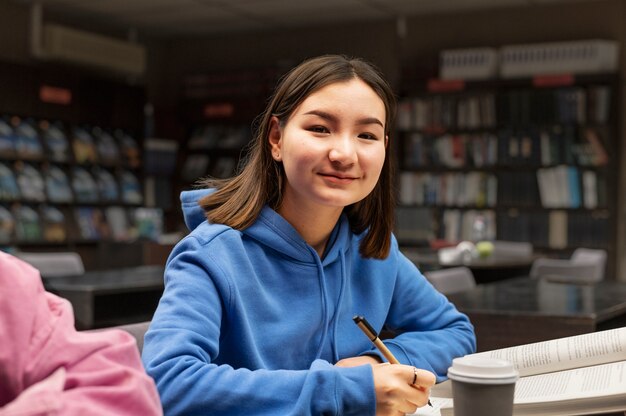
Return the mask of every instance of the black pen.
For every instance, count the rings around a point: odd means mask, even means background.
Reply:
[[[357,315],[352,318],[356,324],[379,350],[387,360],[390,364],[400,364],[400,363],[382,341],[381,341],[376,332],[366,319],[362,316]]]
[[[357,315],[353,317],[353,320],[356,324],[370,340],[374,344],[387,360],[390,364],[400,364],[400,363],[386,346],[380,339],[377,333],[374,329],[369,323],[363,316]],[[428,400],[428,405],[432,407],[430,400]]]

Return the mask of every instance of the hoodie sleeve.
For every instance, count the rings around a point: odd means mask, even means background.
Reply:
[[[239,366],[218,363],[220,339],[228,329],[221,326],[228,312],[233,289],[216,262],[197,239],[191,236],[179,243],[170,256],[166,271],[166,283],[165,290],[145,339],[143,358],[147,371],[155,380],[167,415],[306,415],[332,414],[353,415],[375,414],[375,396],[371,366],[339,368],[323,360],[314,360],[308,369],[297,370],[283,369],[246,368]],[[253,325],[253,320],[238,324]]]
[[[74,327],[74,317],[69,302],[45,291],[37,271],[29,265],[14,257],[0,252],[0,358],[0,416],[83,415],[161,415],[162,411],[154,383],[144,371],[134,339],[128,334],[122,331],[77,332]]]
[[[473,328],[467,316],[459,311],[446,297],[435,289],[418,270],[415,265],[398,251],[398,273],[393,300],[386,324],[391,330],[398,334],[395,338],[384,341],[388,347],[400,362],[431,371],[437,375],[437,381],[440,382],[446,379],[447,370],[453,358],[476,352],[476,342]]]

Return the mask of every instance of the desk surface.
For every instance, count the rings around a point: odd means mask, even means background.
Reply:
[[[142,266],[140,267],[120,268],[108,270],[86,272],[81,275],[50,278],[43,279],[46,289],[67,299],[72,303],[77,329],[83,329],[139,322],[150,319],[158,303],[164,287],[164,266]]]
[[[540,279],[532,279],[525,276],[478,286],[469,291],[448,296],[461,311],[486,312],[502,314],[553,316],[573,318],[586,318],[600,321],[608,319],[621,314],[626,314],[626,284],[612,281],[603,281],[593,285],[553,283]]]
[[[604,281],[594,285],[579,285],[547,282],[543,280],[526,277],[519,277],[487,284],[480,285],[469,291],[448,296],[458,309],[467,314],[474,325],[480,351],[506,347],[591,332],[626,325],[626,284],[612,281]]]
[[[155,288],[163,288],[163,284],[164,266],[141,266],[139,267],[122,268],[97,271],[90,271],[80,275],[57,277],[44,279],[44,284],[47,289],[60,292],[74,291],[100,293],[104,292],[125,291],[134,288],[140,289]]]

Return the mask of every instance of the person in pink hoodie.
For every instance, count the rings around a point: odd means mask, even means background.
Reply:
[[[153,380],[145,373],[134,338],[122,330],[109,330],[89,332],[77,332],[74,326],[73,311],[68,301],[45,291],[38,271],[26,263],[8,254],[0,252],[0,416],[87,415],[143,415],[162,415],[162,409]]]

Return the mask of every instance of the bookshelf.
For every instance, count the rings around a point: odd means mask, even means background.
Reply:
[[[143,236],[141,232],[148,222],[157,223],[162,220],[149,215],[156,210],[145,206],[143,162],[143,107],[145,103],[145,91],[141,85],[130,85],[123,81],[51,65],[34,66],[0,62],[0,85],[4,93],[0,97],[0,246],[7,250],[42,251],[79,251],[87,267],[103,242],[114,241],[127,244]]]
[[[120,129],[113,129],[109,132],[99,127],[86,127],[43,119],[25,118],[13,115],[2,115],[0,119],[0,141],[4,150],[0,154],[0,243],[7,246],[32,245],[52,246],[106,240],[124,241],[136,238],[131,231],[139,225],[138,219],[144,214],[141,163],[139,143],[130,133]]]
[[[618,141],[617,105],[618,79],[616,74],[573,75],[480,81],[451,81],[433,80],[421,83],[413,82],[401,95],[397,122],[399,174],[399,198],[397,234],[401,244],[408,246],[425,245],[436,239],[451,241],[493,239],[531,242],[537,251],[558,257],[568,257],[576,247],[603,248],[609,252],[608,275],[614,270],[616,240]]]
[[[243,149],[251,138],[251,129],[249,124],[216,122],[215,121],[196,126],[192,128],[185,146],[186,152],[180,174],[183,183],[190,184],[202,177],[209,176],[217,178],[226,178],[232,176],[236,169]]]
[[[190,189],[200,179],[205,177],[224,178],[230,177],[236,172],[246,146],[252,138],[254,120],[264,109],[278,79],[285,70],[279,66],[212,71],[188,76],[181,80],[180,106],[183,114],[182,121],[185,133],[181,140],[181,149],[178,166],[176,197],[180,191]],[[176,213],[176,218],[180,223],[181,215]]]

